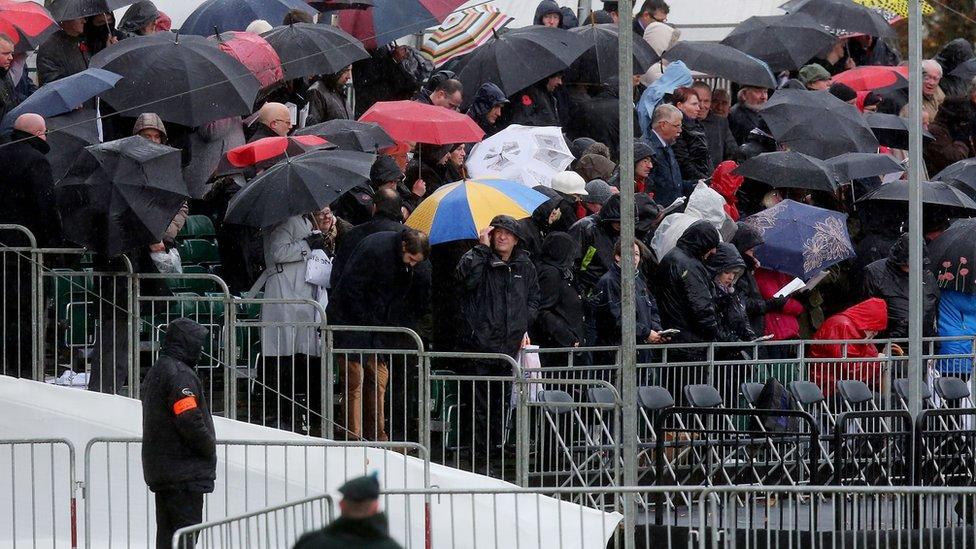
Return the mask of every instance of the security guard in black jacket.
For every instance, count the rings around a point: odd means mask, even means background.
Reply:
[[[360,477],[348,481],[337,490],[344,496],[340,502],[341,516],[323,529],[303,535],[293,549],[401,549],[401,545],[389,536],[387,519],[383,513],[379,511],[379,503],[380,489],[376,473],[372,475]]]
[[[143,407],[143,435],[142,456],[144,476],[148,486],[155,495],[157,528],[156,545],[158,549],[171,547],[173,534],[179,529],[202,522],[204,494],[213,492],[216,475],[216,441],[213,421],[201,383],[193,369],[200,357],[208,332],[206,328],[188,318],[178,318],[168,325],[159,358],[147,374],[141,390]]]

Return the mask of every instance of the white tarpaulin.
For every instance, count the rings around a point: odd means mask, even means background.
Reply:
[[[719,194],[704,183],[700,182],[696,186],[689,198],[684,212],[671,214],[666,216],[656,230],[651,242],[652,249],[659,262],[676,245],[684,231],[694,223],[701,220],[709,221],[719,231],[723,240],[728,240],[734,235],[736,226],[724,211],[725,199]]]
[[[377,471],[386,490],[424,488],[424,461],[379,449],[251,447],[232,446],[218,451],[216,491],[207,499],[206,520],[214,520],[325,492],[338,496],[336,489],[349,477]],[[543,547],[546,539],[562,539],[564,547],[604,547],[620,519],[620,514],[609,514],[545,497],[526,495],[496,497],[432,498],[431,507],[433,547],[503,547]],[[76,448],[76,478],[83,481],[85,447],[95,437],[141,437],[141,404],[135,400],[0,376],[0,439],[43,438],[68,438]],[[87,499],[78,501],[79,540],[85,538],[85,505],[91,502],[91,547],[108,547],[110,534],[113,547],[147,547],[154,536],[153,501],[143,482],[138,444],[126,451],[120,446],[93,445],[91,477],[86,491]],[[38,452],[31,472],[20,459],[33,457],[26,448],[17,455],[20,472],[11,472],[10,452],[0,454],[0,532],[16,532],[16,541],[27,546],[44,537],[31,532],[59,532],[59,545],[66,545],[66,510],[69,491],[59,483],[52,491],[50,477],[65,476],[49,453]],[[390,520],[390,534],[407,547],[424,547],[424,499],[389,497],[383,503]],[[515,487],[506,482],[433,464],[430,471],[430,484],[441,489],[509,489]],[[305,441],[311,440],[295,434],[215,417],[218,440]],[[21,509],[32,506],[39,512],[17,511],[17,525],[12,524],[11,500]],[[49,526],[51,514],[58,515],[56,529]]]

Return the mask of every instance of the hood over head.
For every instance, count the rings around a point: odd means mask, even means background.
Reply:
[[[961,63],[974,57],[974,52],[972,44],[965,38],[956,38],[945,45],[935,57],[934,59],[943,67],[944,75],[947,75],[955,69]]]
[[[606,181],[610,179],[616,166],[614,162],[605,156],[597,154],[589,153],[582,156],[578,162],[575,171],[581,175],[585,181],[589,182],[598,179]]]
[[[568,143],[569,148],[574,157],[581,158],[585,153],[583,152],[598,141],[588,137],[581,137],[576,139],[575,139]]]
[[[599,213],[596,214],[600,224],[607,224],[615,222],[619,223],[621,215],[621,199],[619,194],[614,194],[607,199]]]
[[[855,305],[840,313],[849,318],[856,327],[862,331],[871,331],[880,332],[886,330],[888,319],[887,304],[882,298],[870,298]]]
[[[738,167],[737,163],[729,159],[718,164],[711,178],[711,188],[727,199],[734,197],[744,181],[744,176],[736,175],[730,173]]]
[[[496,106],[507,104],[510,102],[498,86],[490,82],[486,82],[479,88],[473,101],[468,111],[468,115],[476,119],[484,118],[490,110]]]
[[[197,364],[202,354],[204,345],[209,332],[207,328],[188,318],[178,318],[169,323],[161,346],[160,353],[184,363],[189,366],[193,366]]]
[[[144,0],[131,5],[124,14],[118,26],[119,30],[129,33],[135,33],[151,23],[156,21],[160,14],[154,3],[148,0]]]
[[[706,261],[706,265],[713,277],[726,272],[737,272],[736,279],[745,271],[746,265],[738,250],[731,243],[719,243],[714,254]]]
[[[564,270],[568,269],[572,269],[579,254],[578,243],[568,234],[564,232],[553,232],[546,236],[542,245],[542,251],[540,259],[542,263],[549,264]]]
[[[543,193],[550,198],[541,204],[533,210],[531,217],[535,225],[541,229],[549,228],[549,218],[553,210],[558,209],[563,198],[550,189],[548,193]],[[550,192],[556,196],[549,195]]]
[[[506,215],[498,215],[491,220],[490,225],[493,228],[498,228],[506,230],[512,233],[518,238],[520,242],[524,240],[524,232],[518,221],[513,217]]]
[[[677,246],[686,252],[697,258],[704,258],[705,254],[710,250],[717,247],[721,239],[718,231],[710,222],[702,220],[694,223],[686,229],[677,242]]]
[[[756,248],[764,243],[764,239],[760,232],[756,228],[749,224],[740,221],[736,223],[737,229],[735,234],[731,240],[731,242],[742,255],[748,250]]]
[[[551,14],[559,15],[560,19],[560,27],[562,27],[563,19],[563,14],[559,6],[555,0],[543,0],[538,4],[533,21],[533,25],[543,25],[542,21],[544,16]]]
[[[390,181],[400,181],[404,177],[404,173],[394,159],[388,155],[379,155],[372,165],[370,175],[371,183],[374,187],[378,187]]]

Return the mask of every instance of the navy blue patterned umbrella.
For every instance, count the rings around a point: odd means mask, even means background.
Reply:
[[[764,243],[755,249],[756,257],[764,267],[799,277],[806,280],[840,262],[856,256],[847,228],[847,216],[839,212],[786,200],[774,206],[747,218],[743,221],[755,228],[763,237]]]
[[[260,19],[276,24],[281,22],[286,14],[291,10],[301,10],[313,16],[318,12],[302,0],[208,0],[198,6],[186,19],[180,30],[182,34],[189,34],[207,36],[228,31],[244,31],[251,22]]]

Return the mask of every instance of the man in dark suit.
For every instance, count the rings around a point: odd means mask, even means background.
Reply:
[[[647,26],[654,22],[666,22],[670,8],[665,0],[645,0],[639,13],[634,17],[633,28],[635,35],[642,37]]]
[[[654,201],[666,208],[679,197],[691,195],[697,180],[683,180],[679,166],[672,145],[681,133],[683,116],[680,110],[669,104],[662,104],[655,109],[651,123],[651,131],[645,138],[646,143],[653,150],[652,165],[645,191],[653,194]]]

